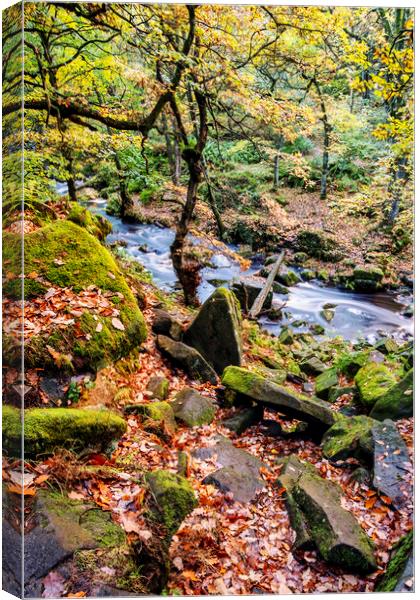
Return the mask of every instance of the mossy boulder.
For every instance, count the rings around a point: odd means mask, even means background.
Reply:
[[[348,458],[353,457],[370,463],[373,455],[373,440],[371,431],[375,421],[368,417],[361,415],[341,420],[334,424],[324,435],[322,439],[322,447],[324,456],[329,460],[334,461],[344,460]]]
[[[293,330],[289,327],[285,326],[287,327],[282,327],[278,337],[278,343],[288,345],[293,343],[294,341],[294,335]]]
[[[287,287],[295,286],[301,279],[293,270],[282,269],[275,277],[275,281]]]
[[[104,293],[114,293],[118,301],[118,319],[123,327],[114,327],[111,316],[95,315],[86,308],[81,315],[73,318],[74,323],[64,329],[54,328],[48,333],[32,336],[25,344],[25,360],[27,368],[39,368],[56,371],[57,367],[68,371],[94,369],[124,356],[145,340],[147,331],[144,319],[134,296],[126,282],[112,254],[92,235],[85,229],[67,220],[57,220],[31,233],[26,234],[24,242],[25,248],[24,290],[26,299],[43,296],[51,287],[56,289],[70,287],[77,293],[93,285]],[[7,295],[19,294],[21,282],[19,277],[20,265],[14,260],[20,253],[21,238],[17,234],[5,233],[4,238],[4,260],[10,260],[12,274],[16,268],[15,278],[8,279],[4,290]],[[20,348],[16,347],[16,352],[9,348],[8,361],[19,360]]]
[[[241,316],[239,303],[232,291],[225,288],[220,287],[210,296],[202,306],[194,320],[183,336],[183,341],[188,345],[196,349],[213,367],[220,375],[227,365],[240,365],[242,360]]]
[[[324,399],[329,399],[329,393],[330,389],[338,384],[338,377],[336,369],[333,367],[323,371],[323,372],[316,377],[315,382],[315,393],[317,397]]]
[[[173,409],[170,403],[165,401],[159,401],[157,402],[151,402],[147,404],[135,404],[126,406],[124,410],[128,414],[134,414],[141,415],[145,420],[145,428],[154,431],[160,428],[163,435],[166,433],[172,435],[176,430],[176,424]],[[151,421],[149,429],[147,426],[149,421]]]
[[[171,538],[186,517],[198,504],[192,487],[189,481],[180,475],[174,474],[166,470],[159,470],[147,474],[146,479],[152,493],[155,503],[152,509],[152,513],[157,521],[161,523],[165,526],[168,538]]]
[[[300,363],[299,364],[300,368],[302,372],[308,375],[313,375],[317,376],[327,370],[323,362],[319,358],[315,356],[310,356],[312,357],[307,358]]]
[[[156,398],[160,400],[165,400],[169,393],[169,382],[167,378],[162,376],[152,376],[149,381],[147,385],[147,391],[151,393],[152,397]]]
[[[336,241],[320,230],[301,230],[298,234],[296,240],[296,246],[299,251],[304,252],[309,256],[323,260],[327,262],[339,262],[344,256],[343,252]]]
[[[260,403],[289,417],[296,418],[313,426],[312,430],[314,434],[320,435],[341,417],[332,411],[329,404],[318,398],[309,398],[292,390],[276,384],[252,372],[242,368],[232,366],[226,368],[222,377],[222,384],[238,393],[245,395]]]
[[[216,411],[216,407],[211,399],[200,394],[193,389],[188,387],[179,391],[171,405],[176,419],[184,423],[190,427],[199,426],[209,424],[213,421]]]
[[[346,570],[358,573],[367,573],[373,571],[377,568],[373,550],[373,544],[358,523],[353,514],[341,507],[341,491],[338,485],[321,477],[315,473],[304,472],[299,478],[293,488],[293,498],[304,515],[312,537],[322,557],[328,562],[341,567]]]
[[[362,292],[369,292],[376,291],[382,288],[382,282],[384,275],[383,271],[379,267],[373,266],[369,266],[365,267],[359,267],[355,268],[352,275],[353,289]]]
[[[367,408],[372,408],[375,404],[377,400],[396,384],[396,379],[392,372],[383,364],[373,362],[369,362],[356,373],[355,382],[359,398],[362,404]]]
[[[413,377],[413,370],[411,369],[402,380],[388,389],[385,394],[379,397],[376,402],[371,411],[370,416],[375,419],[381,421],[388,418],[395,420],[413,416],[413,400],[414,402],[413,391],[414,384]]]
[[[34,457],[39,454],[51,454],[58,448],[64,448],[77,451],[88,448],[105,450],[112,441],[120,438],[126,430],[126,421],[119,416],[106,410],[98,410],[63,408],[36,408],[24,410],[24,436],[25,456]],[[5,450],[12,456],[21,456],[21,438],[22,432],[21,411],[15,407],[3,406],[3,442]]]
[[[408,534],[404,535],[394,546],[391,552],[391,558],[384,573],[379,580],[375,588],[375,592],[405,592],[414,591],[414,584],[413,580],[414,574],[414,561],[413,556],[414,544],[413,535],[414,531],[412,529]]]
[[[69,220],[86,229],[91,234],[103,241],[112,230],[112,225],[107,219],[100,215],[95,215],[86,208],[76,203],[71,203],[68,218]]]
[[[300,275],[303,281],[309,281],[315,279],[316,279],[316,273],[315,271],[306,269],[306,270],[301,271]]]

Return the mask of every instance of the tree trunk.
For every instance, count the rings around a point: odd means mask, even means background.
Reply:
[[[320,198],[323,200],[327,198],[327,188],[329,164],[329,158],[330,138],[331,126],[329,122],[325,102],[319,85],[315,80],[315,84],[319,98],[322,114],[321,118],[323,125],[324,134],[323,135],[323,153],[322,166],[321,183]]]
[[[393,225],[399,213],[400,203],[401,189],[401,185],[406,181],[407,177],[407,172],[406,168],[407,164],[407,159],[404,157],[398,160],[393,171],[393,174],[391,186],[392,203],[390,212],[388,218],[389,225]]]
[[[67,169],[69,174],[67,178],[68,193],[70,201],[73,202],[77,202],[76,186],[75,183],[73,171],[73,161],[70,157],[67,160]]]
[[[276,190],[279,186],[279,169],[280,159],[279,155],[276,155],[274,161],[274,187]]]
[[[195,306],[199,305],[199,300],[197,296],[197,289],[201,279],[199,274],[200,266],[198,262],[185,257],[185,241],[189,230],[189,226],[192,218],[197,199],[197,190],[202,178],[202,167],[199,155],[193,155],[194,151],[189,150],[190,157],[186,160],[188,165],[189,175],[189,180],[186,201],[181,214],[176,230],[175,238],[171,248],[171,254],[173,265],[183,290],[186,305],[191,305]]]
[[[180,181],[181,173],[181,163],[182,159],[180,145],[179,135],[174,126],[175,131],[174,144],[174,164],[173,181],[174,185],[179,185]]]

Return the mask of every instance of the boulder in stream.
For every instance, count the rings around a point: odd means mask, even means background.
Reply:
[[[175,364],[186,371],[186,372],[192,379],[204,382],[209,381],[213,386],[217,384],[218,378],[216,373],[213,368],[197,350],[181,342],[175,341],[170,338],[163,335],[157,335],[157,346],[163,353],[170,357]]]
[[[321,434],[342,417],[332,411],[329,404],[318,398],[308,398],[282,386],[276,384],[252,372],[242,368],[231,366],[225,369],[222,378],[223,385],[249,397],[258,402],[291,418],[295,418],[308,423],[316,434]]]
[[[244,280],[241,280],[232,284],[232,290],[241,305],[242,310],[248,312],[251,308],[263,287],[263,283],[259,284],[256,282],[252,282]],[[263,309],[270,309],[272,304],[273,292],[270,290],[263,304]]]
[[[230,365],[240,365],[242,358],[241,317],[239,304],[233,292],[225,288],[218,288],[204,303],[190,326],[184,334],[183,341],[197,350],[207,362],[211,364],[218,374],[222,374],[224,368]]]
[[[299,544],[307,545],[311,541],[315,544],[321,556],[328,562],[357,573],[365,573],[373,571],[377,568],[372,543],[358,523],[352,513],[342,508],[341,503],[341,490],[338,485],[321,477],[313,466],[302,462],[296,457],[291,457],[287,460],[280,482],[290,496],[299,519],[292,518],[293,512],[288,505],[292,523],[297,529]]]
[[[363,292],[372,292],[377,291],[383,287],[382,282],[384,275],[383,271],[379,267],[373,266],[369,266],[365,267],[358,267],[354,269],[352,277],[353,281],[353,287],[356,291]]]

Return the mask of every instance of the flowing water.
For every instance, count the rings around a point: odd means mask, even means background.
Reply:
[[[319,324],[325,328],[325,335],[332,337],[339,335],[348,340],[363,338],[371,341],[385,334],[390,334],[401,339],[410,337],[413,333],[413,319],[402,315],[403,310],[412,302],[412,295],[409,289],[398,292],[382,292],[371,294],[354,293],[325,285],[318,281],[310,281],[290,287],[288,296],[274,294],[273,307],[283,307],[283,318],[279,321],[272,321],[266,316],[260,317],[260,323],[263,328],[274,334],[278,334],[283,325],[296,323],[297,331],[306,331],[310,325]],[[124,223],[117,217],[105,215],[106,200],[100,199],[86,203],[90,210],[105,217],[112,223],[113,231],[107,238],[108,243],[123,241],[127,252],[144,266],[152,275],[155,283],[161,288],[169,292],[180,288],[170,259],[170,246],[174,238],[174,230],[150,224],[136,224]],[[242,271],[240,265],[233,258],[222,253],[208,242],[207,246],[214,251],[211,261],[211,267],[205,267],[201,272],[202,282],[197,293],[203,302],[220,285],[228,286],[234,281],[246,276],[253,277],[261,267],[261,263],[254,262],[248,271]],[[335,304],[335,315],[329,324],[320,313],[326,303]],[[191,241],[195,244],[204,242],[191,236]],[[229,245],[230,249],[237,250],[237,246]],[[62,193],[61,184],[57,190]]]

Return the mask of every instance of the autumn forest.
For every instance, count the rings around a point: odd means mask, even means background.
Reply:
[[[21,3],[3,11],[3,538],[13,552],[3,554],[3,589],[19,597],[68,597],[413,591],[413,290],[414,102],[413,9],[403,8],[313,6],[56,2]]]

